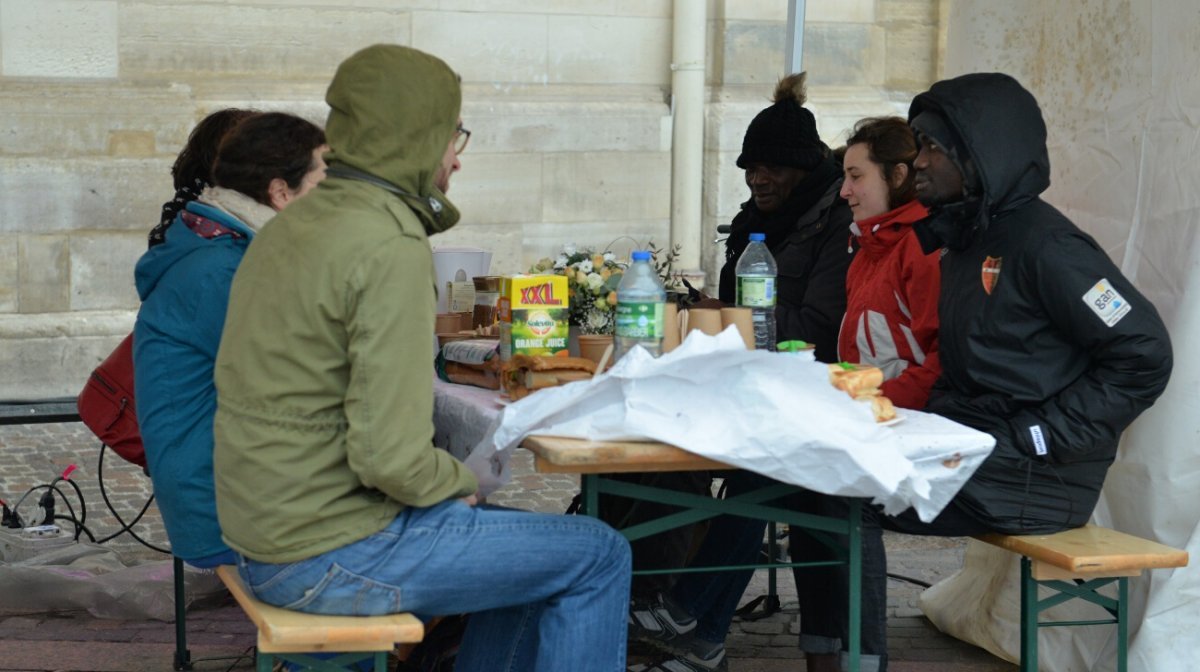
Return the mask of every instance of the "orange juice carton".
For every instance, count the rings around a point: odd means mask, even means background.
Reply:
[[[569,306],[567,277],[560,275],[518,275],[501,278],[498,308],[501,362],[508,362],[515,354],[538,355],[567,355],[569,334],[568,311]]]

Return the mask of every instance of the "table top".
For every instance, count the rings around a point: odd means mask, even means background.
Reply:
[[[725,470],[735,468],[664,443],[649,441],[595,441],[577,438],[531,435],[524,439],[520,445],[535,454],[535,466],[539,473],[573,473],[578,474],[671,471]]]

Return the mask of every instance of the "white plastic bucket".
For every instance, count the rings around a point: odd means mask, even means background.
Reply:
[[[441,247],[433,249],[433,259],[437,283],[438,297],[437,312],[442,313],[447,311],[448,282],[470,282],[475,276],[487,276],[489,272],[492,253],[482,249],[466,247]]]

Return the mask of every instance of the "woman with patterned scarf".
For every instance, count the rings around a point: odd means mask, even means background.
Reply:
[[[212,465],[213,426],[216,404],[213,370],[233,276],[256,232],[279,211],[303,195],[324,177],[325,134],[319,127],[294,115],[227,110],[207,118],[195,132],[173,169],[178,190],[175,200],[164,205],[164,216],[174,213],[169,223],[154,228],[149,249],[136,264],[135,281],[142,304],[134,330],[134,370],[138,420],[154,490],[174,555],[195,566],[208,567],[234,562],[232,553],[222,540],[216,514]],[[223,136],[213,160],[212,139]],[[235,117],[241,120],[225,133],[222,129]],[[211,185],[207,177],[207,165],[212,165]]]
[[[195,200],[206,187],[210,186],[212,169],[220,143],[232,128],[241,121],[258,113],[254,111],[234,108],[226,108],[208,115],[194,128],[172,167],[171,172],[174,181],[175,193],[172,199],[163,204],[161,221],[149,232],[149,248],[165,242],[165,231],[188,202]]]

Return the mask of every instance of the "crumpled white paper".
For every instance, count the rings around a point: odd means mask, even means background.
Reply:
[[[745,350],[737,331],[731,328],[714,338],[694,331],[680,347],[656,360],[639,347],[624,356],[610,371],[591,380],[543,390],[505,408],[486,438],[472,452],[466,463],[480,476],[484,495],[506,482],[508,452],[530,434],[609,440],[648,439],[668,443],[697,454],[819,492],[869,498],[894,514],[913,506],[923,520],[932,520],[991,451],[993,437],[934,415],[901,409],[902,422],[887,427],[875,423],[869,405],[852,399],[829,384],[827,367],[804,356]]]

